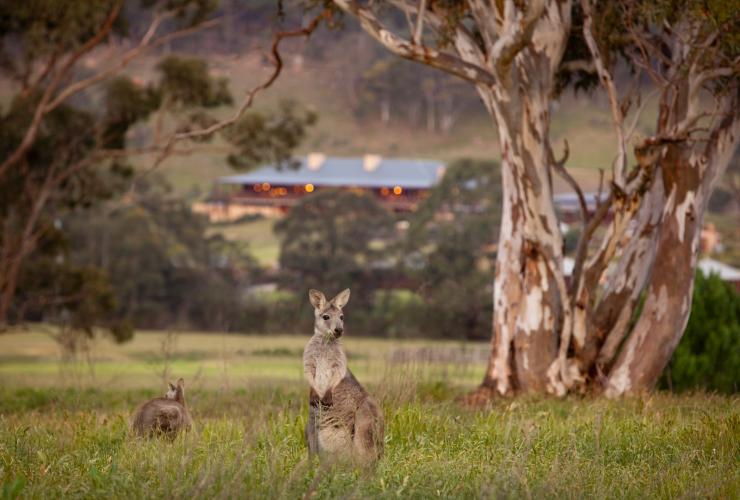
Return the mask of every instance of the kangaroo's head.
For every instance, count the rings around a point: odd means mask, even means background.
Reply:
[[[184,404],[185,398],[185,386],[184,379],[180,378],[177,382],[177,385],[175,385],[170,382],[168,383],[169,389],[165,395],[166,399],[174,400]]]
[[[309,292],[309,299],[314,308],[315,320],[314,333],[327,336],[336,339],[340,337],[343,333],[344,329],[343,325],[344,321],[343,308],[348,302],[350,295],[350,290],[346,289],[338,294],[332,300],[327,301],[323,293],[317,290],[311,289]]]

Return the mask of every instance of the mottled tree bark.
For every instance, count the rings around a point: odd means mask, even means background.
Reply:
[[[503,395],[517,392],[565,393],[558,354],[560,333],[571,322],[563,270],[563,243],[552,199],[552,185],[548,146],[551,95],[554,83],[554,72],[560,61],[570,27],[570,5],[548,5],[540,20],[532,28],[530,45],[500,75],[501,83],[493,88],[479,85],[478,90],[496,123],[501,151],[503,198],[502,222],[499,237],[493,298],[494,304],[493,330],[491,354],[481,389]]]
[[[629,393],[640,393],[652,389],[669,361],[682,336],[690,315],[694,280],[702,222],[714,183],[723,173],[740,140],[740,117],[727,114],[705,145],[682,142],[668,146],[660,162],[661,174],[667,196],[659,229],[655,259],[646,292],[645,302],[638,321],[625,342],[609,374],[605,390],[607,396],[614,397]],[[732,97],[726,101],[726,106],[738,106],[738,99]]]

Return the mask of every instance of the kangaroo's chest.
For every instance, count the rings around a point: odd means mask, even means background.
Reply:
[[[326,392],[336,386],[344,377],[346,373],[346,361],[340,356],[318,356],[315,361],[316,369],[313,388],[321,398]]]

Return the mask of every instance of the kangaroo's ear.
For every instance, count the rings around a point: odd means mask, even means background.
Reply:
[[[345,289],[332,299],[333,304],[341,309],[348,303],[350,296],[350,289]]]
[[[177,382],[178,389],[179,388],[184,388],[185,384],[184,380],[183,378],[179,378]]]
[[[176,386],[174,385],[170,382],[168,382],[168,383],[170,390],[174,391],[176,390]]]
[[[309,289],[309,299],[314,308],[320,310],[324,309],[326,303],[326,299],[323,293],[319,291],[314,289]]]

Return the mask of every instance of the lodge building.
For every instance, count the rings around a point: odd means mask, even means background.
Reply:
[[[321,153],[312,153],[296,160],[297,166],[265,166],[244,174],[219,177],[207,201],[194,204],[193,211],[207,215],[212,222],[232,221],[249,214],[259,214],[267,216],[281,216],[305,196],[327,189],[340,189],[365,192],[374,195],[384,205],[395,212],[410,212],[415,210],[419,203],[439,181],[445,173],[445,164],[435,160],[388,158],[368,154],[361,157],[328,157]],[[554,193],[554,201],[563,222],[570,224],[581,220],[579,201],[575,193],[569,192]],[[588,212],[592,215],[597,206],[598,194],[586,192],[584,196]]]
[[[261,214],[271,216],[281,215],[306,195],[328,189],[343,189],[370,193],[377,197],[382,204],[397,212],[412,212],[444,174],[445,165],[440,161],[411,159],[390,159],[375,155],[365,155],[361,157],[328,157],[320,153],[313,153],[298,160],[297,168],[286,166],[282,167],[266,166],[245,174],[228,176],[219,178],[213,191],[207,202],[194,207],[196,211],[207,214],[213,220],[233,220],[247,214]]]

